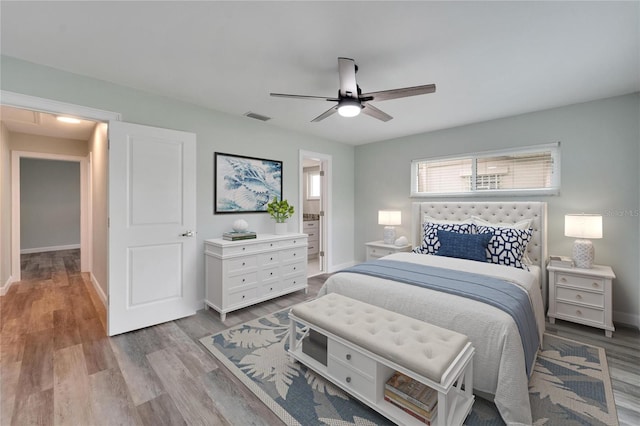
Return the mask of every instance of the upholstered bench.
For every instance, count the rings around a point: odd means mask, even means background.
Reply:
[[[420,423],[416,420],[384,399],[384,384],[397,370],[438,391],[437,417],[430,424],[446,425],[461,424],[469,413],[474,399],[472,392],[472,359],[474,350],[467,336],[400,314],[337,294],[332,293],[317,299],[294,306],[290,311],[291,327],[289,352],[293,357],[341,387],[379,412],[399,424]],[[326,337],[326,365],[303,350],[303,343],[310,331]],[[303,335],[297,337],[296,322],[303,325]]]

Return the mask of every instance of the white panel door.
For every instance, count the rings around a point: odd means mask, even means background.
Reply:
[[[195,162],[196,134],[113,121],[109,125],[109,274],[108,335],[114,335],[192,315],[197,310],[196,260]]]

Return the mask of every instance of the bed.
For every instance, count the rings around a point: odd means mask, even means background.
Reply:
[[[544,330],[544,298],[546,283],[544,264],[546,257],[546,202],[427,202],[412,204],[412,241],[414,248],[424,245],[425,220],[435,223],[468,223],[483,224],[489,229],[512,227],[523,229],[523,222],[529,227],[530,239],[526,247],[525,267],[517,267],[437,255],[409,253],[395,253],[372,263],[368,262],[335,274],[326,281],[318,294],[337,293],[468,335],[476,348],[474,360],[474,391],[481,396],[492,398],[505,422],[509,424],[532,424],[528,390],[528,380]],[[491,304],[431,288],[408,284],[406,277],[384,274],[379,275],[363,273],[359,268],[383,267],[382,263],[417,271],[426,268],[469,277],[478,277],[478,281],[495,280],[513,285],[515,293],[521,293],[530,306],[531,319],[537,339],[521,334],[521,324],[515,317]],[[535,348],[526,350],[527,344],[531,348],[535,339]]]

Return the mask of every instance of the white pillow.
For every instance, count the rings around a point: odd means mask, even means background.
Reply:
[[[506,223],[502,222],[496,223],[490,222],[476,216],[471,216],[471,220],[478,226],[487,226],[507,228],[522,230],[526,230],[531,228],[531,224],[532,220],[530,219],[526,219],[518,222],[512,223]]]
[[[436,224],[473,224],[474,222],[472,218],[468,218],[463,220],[451,220],[437,219],[432,217],[425,213],[423,217],[423,219],[422,223],[426,222],[430,222]]]

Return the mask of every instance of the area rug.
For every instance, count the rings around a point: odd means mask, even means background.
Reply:
[[[289,330],[288,310],[283,310],[201,339],[201,343],[237,377],[263,402],[288,425],[356,425],[361,426],[394,424],[299,363],[291,361],[287,355]],[[544,334],[543,349],[539,354],[529,386],[534,425],[618,425],[617,416],[604,349],[551,335]],[[472,410],[465,422],[466,425],[500,425],[504,424],[492,402],[477,397]]]

